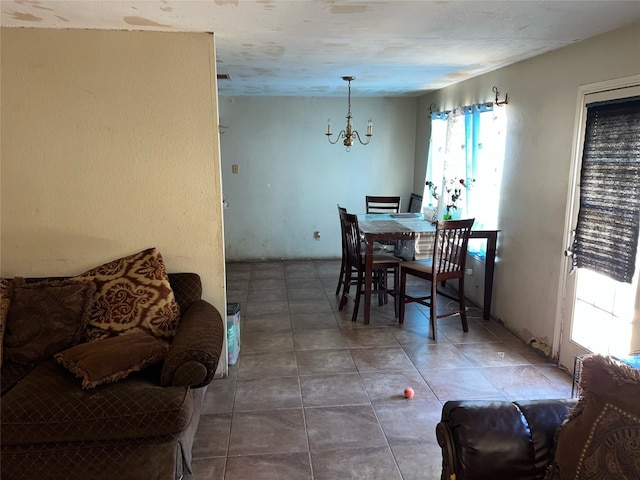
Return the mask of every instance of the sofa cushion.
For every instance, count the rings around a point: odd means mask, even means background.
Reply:
[[[82,388],[89,389],[105,383],[111,383],[124,378],[130,374],[158,362],[164,358],[168,349],[168,344],[157,339],[146,333],[131,333],[103,339],[96,340],[75,346],[58,353],[54,357],[58,362],[82,380]]]
[[[33,369],[36,365],[27,365],[18,363],[7,359],[3,362],[0,375],[1,395],[3,395],[8,391]]]
[[[611,358],[598,355],[592,355],[583,359],[580,383],[581,395],[579,402],[571,412],[566,423],[560,429],[553,463],[546,475],[546,480],[627,479],[640,479],[640,404],[640,371]]]
[[[179,434],[188,425],[194,411],[194,399],[189,387],[160,387],[157,382],[157,371],[151,378],[149,370],[132,374],[126,380],[88,390],[79,388],[77,379],[51,358],[39,365],[2,397],[0,404],[0,414],[2,421],[0,434],[3,446],[21,444],[128,439]]]
[[[5,356],[14,361],[27,364],[35,364],[70,346],[77,344],[80,340],[87,324],[89,308],[96,286],[91,282],[76,282],[68,280],[27,283],[19,279],[14,279],[13,294],[8,313],[4,344]]]
[[[97,286],[86,335],[91,339],[105,338],[130,331],[144,331],[158,338],[170,339],[174,335],[179,319],[180,311],[169,282],[161,254],[155,247],[115,260],[90,270],[74,278],[78,280],[93,280]]]

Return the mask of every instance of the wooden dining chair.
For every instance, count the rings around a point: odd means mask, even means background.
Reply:
[[[385,214],[398,213],[400,212],[401,196],[374,196],[368,195],[365,197],[366,205],[366,214]],[[390,252],[395,252],[400,248],[401,244],[397,241],[383,241],[378,242],[377,249]]]
[[[430,321],[433,339],[437,340],[437,319],[460,314],[462,325],[464,333],[468,331],[464,290],[464,280],[468,241],[474,219],[451,221],[439,221],[436,226],[432,255],[430,259],[403,262],[400,267],[400,298],[399,323],[403,324],[406,304],[414,302],[430,307]],[[407,294],[407,278],[408,274],[431,282],[429,295],[415,296]],[[442,295],[457,301],[459,305],[458,310],[440,314],[437,310],[437,295]],[[438,283],[453,279],[458,279],[458,298],[437,291]]]
[[[373,278],[365,279],[365,259],[361,244],[361,237],[356,215],[345,212],[340,212],[341,226],[344,231],[344,236],[346,243],[346,262],[342,285],[343,289],[342,295],[339,305],[340,312],[350,298],[355,302],[351,321],[356,322],[361,297],[364,293],[365,282],[372,282],[372,295],[377,294],[380,306],[388,294],[394,297],[394,311],[397,317],[399,290],[398,275],[399,265],[403,260],[391,255],[374,254],[373,263]],[[393,289],[388,287],[390,271],[393,275]],[[351,294],[350,290],[353,285],[356,289],[355,294]]]
[[[366,195],[366,214],[375,213],[396,213],[400,212],[401,196],[374,196]]]
[[[338,281],[335,294],[339,296],[344,279],[346,269],[347,247],[345,235],[346,234],[345,229],[341,227],[341,263]],[[380,248],[375,251],[375,253],[383,255],[390,255],[384,248]],[[337,204],[337,207],[340,220],[340,213],[346,213],[347,209]],[[363,253],[365,247],[362,243],[362,237],[361,239],[361,250]],[[382,279],[384,282],[385,278],[383,275]],[[385,298],[381,296],[383,302]]]
[[[345,230],[342,226],[342,221],[340,215],[342,213],[346,213],[347,209],[337,204],[337,206],[341,228],[341,263],[339,277],[338,281],[335,295],[339,295],[340,291],[343,281],[346,269],[346,260],[347,254],[346,245]]]
[[[409,213],[420,213],[422,209],[422,206],[423,196],[419,195],[415,193],[411,193],[410,198],[409,205],[407,211]]]

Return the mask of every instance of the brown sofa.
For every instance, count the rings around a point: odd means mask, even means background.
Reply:
[[[116,382],[84,390],[79,379],[51,358],[35,366],[25,366],[4,359],[1,374],[2,391],[1,406],[1,478],[5,480],[64,479],[178,479],[187,471],[191,472],[191,448],[198,425],[206,387],[214,376],[223,345],[224,331],[222,317],[212,305],[201,299],[202,289],[199,275],[191,273],[169,274],[169,280],[182,314],[177,331],[164,360]]]

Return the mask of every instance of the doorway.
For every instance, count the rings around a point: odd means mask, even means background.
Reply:
[[[580,207],[580,177],[587,119],[587,105],[609,102],[640,96],[640,76],[581,87],[579,92],[577,118],[574,140],[572,176],[573,180],[570,186],[565,238],[568,247],[561,292],[563,300],[560,305],[559,320],[557,324],[555,351],[559,352],[559,363],[572,370],[576,355],[588,353],[627,355],[630,351],[638,349],[637,340],[640,293],[639,285],[640,255],[636,255],[636,268],[630,283],[614,280],[589,268],[576,268],[572,256],[573,244]]]

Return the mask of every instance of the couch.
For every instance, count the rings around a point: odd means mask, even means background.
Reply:
[[[580,399],[525,400],[516,402],[463,400],[446,402],[443,406],[441,420],[436,427],[437,440],[442,449],[442,480],[632,480],[640,479],[640,376],[640,370],[611,357],[598,355],[588,355],[582,361],[579,384]]]
[[[192,273],[177,273],[167,275],[181,313],[175,332],[159,362],[128,374],[125,378],[83,389],[80,380],[52,356],[36,365],[25,365],[4,359],[1,374],[2,391],[1,406],[1,478],[5,480],[64,479],[178,479],[191,470],[191,448],[198,425],[206,387],[214,376],[223,345],[224,329],[221,315],[212,305],[201,299],[202,289],[199,275]]]

